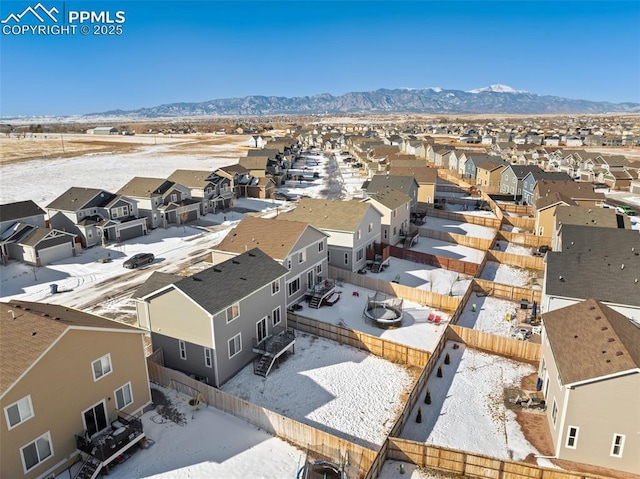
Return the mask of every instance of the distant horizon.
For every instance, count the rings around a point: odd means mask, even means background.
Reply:
[[[79,116],[113,110],[128,111],[175,103],[195,103],[251,96],[296,97],[409,88],[414,89],[440,88],[467,91],[499,83],[538,95],[611,103],[640,103],[640,2],[619,1],[509,2],[380,1],[376,2],[293,1],[163,1],[161,10],[144,1],[40,1],[43,11],[58,15],[54,28],[70,25],[78,29],[74,35],[21,34],[22,25],[40,25],[31,12],[18,17],[36,2],[6,1],[1,4],[2,33],[0,117]],[[95,18],[82,23],[64,16],[75,10],[95,13]],[[596,31],[597,41],[589,41],[590,32]],[[85,35],[79,28],[90,27]]]

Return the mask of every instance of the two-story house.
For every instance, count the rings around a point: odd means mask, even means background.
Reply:
[[[417,167],[406,167],[396,166],[392,163],[389,173],[390,176],[397,177],[413,177],[418,184],[417,201],[418,203],[433,204],[436,195],[438,172],[437,168],[433,168],[425,166]]]
[[[134,177],[116,193],[125,196],[135,201],[140,214],[146,217],[150,228],[166,227],[170,224],[184,224],[199,218],[201,201],[192,199],[190,189],[180,184],[166,179],[145,177]]]
[[[64,306],[20,301],[11,301],[0,305],[0,405],[2,411],[0,422],[0,460],[2,477],[36,479],[56,476],[76,462],[79,456],[84,461],[85,477],[91,477],[144,437],[142,423],[136,418],[151,401],[144,346],[143,330]]]
[[[46,206],[51,227],[78,235],[84,248],[111,241],[119,242],[146,234],[147,230],[147,223],[145,218],[139,213],[136,201],[119,193],[115,194],[99,189],[72,187]]]
[[[46,212],[31,200],[15,202],[0,205],[0,235],[16,223],[21,223],[38,227],[45,227],[45,218]]]
[[[418,201],[418,194],[420,186],[417,180],[412,176],[400,176],[388,174],[389,175],[375,175],[369,180],[364,182],[362,188],[365,192],[367,196],[369,196],[379,192],[391,189],[401,192],[408,196],[411,200],[411,210],[414,210]]]
[[[517,165],[509,164],[500,172],[500,193],[511,195],[515,197],[521,197],[524,201],[523,192],[523,182],[527,175],[531,174],[532,176],[544,172],[538,166],[521,164]]]
[[[546,412],[554,448],[554,457],[561,459],[637,474],[640,469],[640,416],[637,411],[640,400],[640,328],[621,314],[594,299],[587,300],[543,314],[542,347],[539,376],[542,380],[542,388],[547,407]]]
[[[381,242],[386,244],[395,245],[404,240],[410,233],[409,228],[411,199],[405,194],[391,188],[376,192],[362,201],[370,204],[383,215],[381,219]]]
[[[620,213],[612,208],[593,208],[582,206],[568,206],[562,205],[555,208],[555,217],[554,228],[552,234],[552,251],[562,251],[563,247],[563,233],[572,226],[579,226],[589,228],[610,228],[631,229],[631,223],[628,216]],[[583,229],[584,234],[589,234],[587,229]]]
[[[505,162],[498,157],[489,157],[490,159],[475,162],[476,166],[476,183],[484,192],[498,192],[500,188],[501,173],[507,165]]]
[[[381,221],[383,214],[370,204],[355,200],[345,201],[331,201],[322,199],[302,198],[295,209],[291,213],[280,214],[276,219],[306,222],[327,234],[327,257],[329,265],[355,272],[364,268],[367,263],[367,249],[373,249],[375,243],[381,243]]]
[[[522,203],[528,205],[533,205],[534,197],[534,189],[536,184],[539,180],[560,181],[570,181],[571,179],[565,172],[559,172],[539,171],[533,170],[528,172],[522,180]]]
[[[204,215],[208,213],[215,213],[220,200],[218,198],[219,194],[220,182],[216,182],[211,177],[213,173],[209,170],[184,170],[180,169],[173,172],[167,179],[171,182],[184,186],[190,190],[191,199],[200,201],[200,215]]]
[[[308,291],[326,280],[328,272],[327,257],[328,246],[327,241],[328,235],[310,224],[298,221],[281,222],[274,218],[270,219],[246,216],[226,236],[214,249],[212,255],[212,264],[218,264],[256,247],[287,268],[285,281],[288,306],[300,301]]]
[[[248,251],[188,277],[179,278],[172,275],[156,275],[149,278],[150,284],[143,284],[133,297],[140,303],[137,308],[139,325],[149,326],[154,350],[162,349],[166,366],[193,376],[218,388],[254,359],[265,358],[266,363],[255,371],[267,375],[275,360],[293,346],[294,340],[287,327],[285,278],[288,270],[259,249],[254,247]]]

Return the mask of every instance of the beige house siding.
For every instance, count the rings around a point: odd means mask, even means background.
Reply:
[[[149,303],[149,313],[152,319],[152,331],[167,336],[177,338],[209,348],[213,347],[212,329],[211,318],[204,310],[178,290],[171,288],[157,296],[148,299]],[[183,318],[189,318],[188,324],[184,322]]]
[[[433,203],[435,196],[435,191],[436,189],[434,184],[420,184],[418,191],[418,202],[423,203]]]
[[[49,474],[66,468],[77,455],[75,435],[83,432],[84,428],[82,412],[104,400],[109,421],[116,420],[116,415],[114,391],[131,381],[133,401],[124,411],[131,414],[139,411],[151,401],[142,338],[142,334],[113,332],[69,330],[0,401],[2,412],[0,431],[0,461],[2,465],[2,477],[13,478],[35,478],[45,473]],[[51,436],[53,455],[24,475],[20,449],[48,431]],[[9,431],[4,412],[5,407],[27,396],[31,396],[34,416]],[[94,382],[92,362],[106,354],[110,354],[113,371]]]
[[[555,449],[557,452],[558,439],[560,434],[560,430],[564,427],[561,423],[562,413],[564,406],[566,389],[560,383],[555,361],[548,341],[545,334],[542,340],[542,357],[540,367],[540,376],[543,380],[542,390],[547,406],[546,413],[550,431]],[[554,423],[553,416],[554,400],[557,408],[556,418]]]
[[[541,236],[549,238],[553,237],[552,236],[555,223],[554,218],[555,217],[556,205],[542,210],[535,213],[535,234]]]
[[[560,444],[560,458],[635,473],[640,472],[640,413],[638,409],[640,402],[640,373],[636,373],[575,387],[570,391],[569,402],[563,431],[558,431]],[[614,434],[625,435],[622,457],[615,457],[611,455]],[[568,430],[569,426],[579,427],[575,449],[566,447]]]

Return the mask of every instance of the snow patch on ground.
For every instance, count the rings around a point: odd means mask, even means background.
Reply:
[[[442,256],[464,261],[475,263],[481,263],[485,253],[484,251],[443,241],[424,237],[420,237],[416,245],[409,249],[416,251],[420,251],[428,254]]]
[[[496,233],[496,229],[470,223],[465,223],[453,220],[428,216],[425,217],[425,223],[420,227],[424,228],[470,236],[488,239],[493,239]]]
[[[496,262],[491,261],[487,261],[481,273],[480,278],[498,283],[522,287],[531,286],[532,281],[535,280],[536,276],[535,272],[530,270]]]
[[[517,303],[503,299],[495,298],[487,296],[483,297],[478,297],[472,294],[456,324],[465,327],[501,336],[511,337],[512,330],[514,322],[505,320],[508,314],[515,319],[519,305]],[[476,312],[472,311],[475,304]]]

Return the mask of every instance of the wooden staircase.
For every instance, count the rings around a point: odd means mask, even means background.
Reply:
[[[314,294],[310,300],[309,303],[309,307],[315,309],[319,309],[321,305],[323,297],[323,295],[321,294]]]
[[[254,373],[258,375],[262,376],[266,378],[270,371],[276,359],[276,357],[266,354],[262,355],[254,369]]]
[[[382,263],[381,263],[376,262],[371,265],[371,272],[374,273],[378,273],[380,272],[382,267]]]
[[[89,458],[84,462],[82,466],[74,477],[74,479],[94,479],[99,473],[102,467],[102,463],[95,458],[89,456]]]

